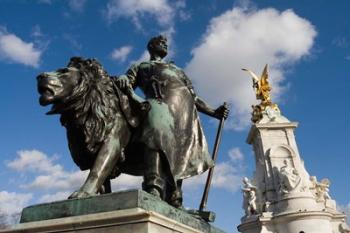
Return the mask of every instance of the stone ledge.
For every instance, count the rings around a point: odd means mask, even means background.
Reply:
[[[298,122],[287,122],[285,123],[263,123],[261,124],[257,123],[252,125],[249,131],[246,141],[248,144],[252,144],[254,138],[257,132],[262,129],[282,129],[291,128],[293,129],[298,127]]]
[[[59,232],[108,232],[113,229],[123,233],[122,229],[126,228],[135,230],[132,232],[154,232],[151,230],[157,228],[162,230],[159,232],[180,232],[199,233],[204,231],[195,229],[184,224],[182,224],[174,220],[170,219],[152,211],[148,211],[138,208],[93,214],[55,219],[24,223],[16,225],[10,230],[0,232],[5,233],[29,233],[50,232],[54,233]]]
[[[62,232],[65,228],[67,232],[75,232],[68,229],[75,229],[81,231],[81,229],[96,227],[101,228],[105,228],[111,226],[136,224],[144,223],[143,225],[151,223],[162,227],[168,228],[169,224],[174,228],[179,227],[182,229],[188,228],[193,230],[179,231],[180,232],[202,232],[223,233],[220,229],[214,227],[205,221],[195,218],[186,212],[175,208],[147,193],[141,190],[131,190],[86,198],[61,201],[30,206],[23,210],[21,218],[21,224],[14,226],[13,230],[8,232],[45,232],[37,229],[46,229],[46,232]],[[31,229],[36,229],[36,231],[31,231]]]

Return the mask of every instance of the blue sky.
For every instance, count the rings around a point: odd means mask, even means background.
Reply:
[[[349,181],[348,169],[350,161],[348,153],[350,112],[348,106],[350,83],[348,79],[350,71],[350,30],[348,23],[349,1],[341,0],[331,3],[325,0],[313,1],[273,1],[269,0],[251,1],[207,0],[197,1],[175,0],[112,0],[104,1],[82,0],[0,0],[0,156],[0,209],[10,214],[27,205],[66,198],[75,189],[81,185],[86,174],[79,172],[70,157],[65,136],[65,130],[61,127],[57,116],[46,116],[47,108],[39,107],[35,76],[42,72],[65,66],[71,56],[96,57],[111,75],[122,75],[133,62],[147,59],[145,47],[149,37],[162,33],[168,36],[170,44],[170,53],[168,58],[184,69],[193,82],[198,94],[215,106],[227,100],[231,105],[231,115],[227,122],[222,141],[213,189],[210,194],[208,208],[217,213],[216,225],[229,232],[235,232],[243,214],[240,188],[242,176],[252,177],[255,164],[252,149],[245,142],[250,126],[250,105],[255,103],[250,78],[239,69],[245,67],[260,73],[266,63],[270,65],[273,98],[279,105],[284,116],[300,123],[296,133],[299,150],[309,173],[321,179],[327,177],[331,180],[330,194],[344,210],[350,212]],[[203,188],[204,176],[185,182],[185,206],[197,209]],[[217,122],[201,115],[209,146],[213,146]],[[140,186],[140,179],[124,176],[113,183],[114,190],[136,187]]]

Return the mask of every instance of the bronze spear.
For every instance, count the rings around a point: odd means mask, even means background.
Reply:
[[[211,183],[213,175],[214,169],[214,167],[211,167],[209,170],[207,179],[204,191],[200,205],[199,210],[199,211],[203,211],[206,207]],[[218,128],[216,137],[213,151],[212,155],[212,159],[214,162],[215,163],[217,159],[217,156],[220,143],[221,139],[222,130],[224,125],[225,117],[222,117],[220,120],[219,126]],[[227,104],[228,103],[224,102],[224,105],[227,109]]]

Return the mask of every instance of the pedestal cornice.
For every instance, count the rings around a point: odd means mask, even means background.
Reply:
[[[246,141],[248,144],[252,144],[254,138],[258,130],[265,129],[276,129],[297,128],[299,123],[297,122],[290,122],[286,123],[265,123],[261,124],[257,123],[252,125],[248,134]]]

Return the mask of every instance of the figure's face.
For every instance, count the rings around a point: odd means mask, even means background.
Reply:
[[[248,178],[246,177],[243,178],[243,183],[246,184],[248,183]]]
[[[152,54],[160,56],[162,58],[164,58],[167,54],[167,42],[168,41],[160,39],[162,40],[159,40],[153,43],[151,52]]]

